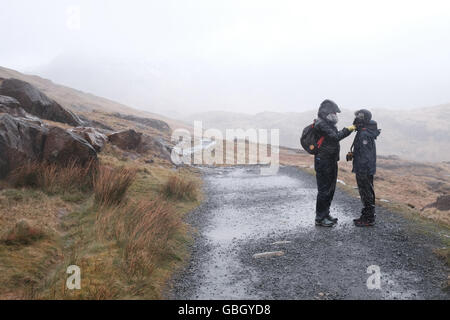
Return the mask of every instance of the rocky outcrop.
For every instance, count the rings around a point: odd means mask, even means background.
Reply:
[[[32,122],[22,118],[16,118],[8,114],[0,114],[0,177],[4,177],[11,171],[27,161],[40,161],[42,158],[42,153],[48,132],[47,128],[35,121]]]
[[[142,135],[142,133],[139,133],[132,129],[123,131],[119,132],[116,132],[108,136],[109,142],[123,150],[133,150],[137,151],[141,143]]]
[[[138,158],[140,154],[150,152],[155,156],[170,160],[171,147],[161,138],[153,137],[131,130],[113,133],[106,129],[95,128],[86,125],[86,120],[82,120],[59,105],[29,83],[15,79],[0,79],[0,178],[4,177],[16,168],[21,166],[30,161],[56,163],[64,166],[74,161],[83,166],[93,161],[97,161],[97,152],[100,152],[108,141],[126,152],[134,154]],[[77,127],[66,130],[62,128],[47,125],[40,118],[65,123]],[[147,124],[165,131],[169,129],[168,125],[157,120],[141,118]]]
[[[142,140],[142,149],[145,150],[149,151],[149,150],[153,151],[156,155],[164,159],[171,161],[171,154],[173,147],[167,143],[161,138],[157,137],[152,137],[144,134]]]
[[[155,138],[135,131],[136,130],[128,130],[114,133],[108,136],[109,142],[123,150],[130,151],[135,151],[141,154],[151,151],[156,154],[163,159],[170,160],[170,146],[164,143],[162,139]]]
[[[435,202],[429,204],[422,208],[422,211],[426,209],[432,208],[436,208],[438,210],[442,211],[446,211],[450,210],[450,194],[443,194],[445,195],[438,196]]]
[[[88,163],[97,159],[97,154],[95,150],[85,139],[74,133],[58,127],[53,127],[48,130],[43,150],[43,160],[54,163],[65,164],[75,161],[78,164],[83,166],[88,164]]]
[[[82,122],[84,127],[92,127],[98,130],[105,131],[106,131],[109,133],[115,132],[113,131],[115,130],[111,127],[101,122],[94,120],[89,119],[86,117],[82,115],[79,115],[79,118]]]
[[[43,119],[64,123],[74,126],[80,126],[82,123],[80,119],[73,113],[65,109],[56,102],[48,97],[38,89],[29,83],[16,79],[0,80],[0,95],[11,97],[15,99],[20,103],[20,107],[30,114]]]
[[[450,210],[450,194],[446,194],[448,195],[442,195],[438,197],[435,203],[435,207],[439,210],[443,211]]]
[[[19,117],[25,117],[28,115],[27,114],[23,108],[21,108],[20,103],[15,99],[11,97],[0,95],[0,113],[6,113]]]
[[[104,147],[107,141],[108,141],[108,137],[102,133],[95,129],[91,127],[77,127],[70,130],[70,131],[80,136],[90,143],[94,148],[97,152],[100,152]]]
[[[150,127],[167,134],[171,132],[170,126],[165,122],[160,120],[149,118],[140,117],[131,115],[127,115],[118,113],[115,113],[112,115],[118,118],[130,121],[141,124],[145,126]]]
[[[9,114],[0,114],[0,178],[4,177],[12,170],[20,166],[29,161],[45,161],[57,163],[65,165],[72,161],[84,165],[91,161],[95,161],[97,158],[96,150],[84,139],[76,134],[58,127],[48,127],[38,120],[14,117]]]

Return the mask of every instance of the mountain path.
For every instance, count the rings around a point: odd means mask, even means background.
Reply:
[[[202,169],[205,182],[204,189],[207,199],[187,217],[187,222],[197,230],[193,244],[191,258],[186,267],[174,276],[165,295],[171,299],[399,299],[449,299],[449,293],[441,289],[448,276],[448,269],[431,250],[443,246],[438,234],[420,222],[410,220],[381,208],[377,207],[377,225],[372,228],[356,228],[351,221],[358,216],[361,209],[360,200],[352,197],[338,188],[331,209],[332,214],[340,219],[338,225],[332,228],[321,228],[314,225],[316,189],[315,177],[292,167],[282,167],[276,176],[261,176],[259,166]],[[376,276],[367,272],[380,269],[380,286],[376,287]],[[367,283],[370,276],[369,283],[375,283],[376,288],[369,289]]]

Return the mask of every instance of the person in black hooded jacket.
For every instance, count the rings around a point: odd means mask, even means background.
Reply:
[[[357,127],[351,126],[338,131],[335,124],[338,122],[337,113],[341,112],[337,104],[330,100],[325,100],[320,105],[318,113],[318,118],[315,122],[314,127],[320,137],[324,137],[323,141],[318,149],[318,153],[315,155],[314,162],[318,191],[316,203],[316,226],[332,227],[337,222],[337,218],[333,218],[330,214],[330,206],[334,196],[337,181],[338,165],[340,149],[340,141],[351,134]]]
[[[377,123],[373,119],[370,110],[362,109],[355,112],[355,119],[354,124],[357,128],[357,132],[353,144],[353,167],[352,172],[356,173],[356,179],[360,196],[364,207],[363,207],[360,218],[354,220],[355,226],[373,226],[375,222],[375,196],[373,180],[376,172],[376,145],[375,141],[381,132],[377,127]]]

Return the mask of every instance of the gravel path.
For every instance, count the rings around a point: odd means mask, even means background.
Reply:
[[[332,214],[339,218],[339,224],[332,229],[314,227],[314,214],[316,191],[314,177],[295,168],[282,166],[277,176],[260,176],[258,167],[235,167],[231,168],[203,168],[205,183],[206,200],[200,207],[189,215],[188,222],[198,230],[192,251],[192,257],[186,268],[175,276],[166,297],[173,299],[449,299],[450,295],[440,288],[447,279],[448,270],[440,260],[432,253],[432,249],[442,245],[437,234],[423,231],[424,226],[382,209],[377,209],[377,225],[372,228],[355,228],[351,220],[358,216],[361,208],[360,201],[338,189],[332,207]],[[371,275],[367,273],[367,268],[372,265],[379,266],[381,273],[380,289],[367,289],[367,280]],[[282,251],[282,256],[254,258],[253,254]]]

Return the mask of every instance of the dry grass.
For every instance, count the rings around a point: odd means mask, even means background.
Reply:
[[[420,215],[426,218],[439,222],[446,224],[448,226],[450,226],[450,213],[447,209],[447,211],[441,211],[437,209],[433,208],[429,208],[422,211],[420,211]]]
[[[77,202],[79,196],[73,191],[84,192],[88,192],[93,190],[96,203],[101,206],[106,205],[112,205],[120,203],[125,196],[127,190],[133,182],[136,174],[136,170],[121,167],[117,168],[108,166],[98,166],[93,162],[85,167],[81,167],[74,162],[69,163],[67,166],[45,163],[32,163],[30,162],[16,169],[8,176],[7,180],[12,187],[17,188],[31,188],[41,190],[48,194],[60,194],[71,195],[65,198],[69,201]]]
[[[72,205],[63,201],[58,196],[50,196],[38,190],[30,189],[7,189],[0,191],[0,232],[2,241],[0,241],[0,299],[33,299],[39,284],[53,266],[58,263],[61,251],[58,239],[59,212],[70,212]]]
[[[45,237],[45,233],[42,229],[32,225],[28,220],[22,219],[15,224],[13,228],[2,237],[1,241],[8,245],[28,245],[32,243]]]
[[[64,201],[60,196],[51,196],[39,190],[31,189],[6,189],[0,191],[0,233],[3,234],[12,229],[17,222],[22,219],[26,219],[34,224],[38,227],[47,230],[55,230],[58,226],[60,222],[60,216],[72,211],[73,203]]]
[[[0,299],[134,299],[138,298],[160,299],[168,279],[187,257],[187,246],[190,240],[187,227],[181,220],[183,215],[198,205],[198,201],[180,200],[175,201],[161,196],[161,188],[173,174],[171,166],[158,162],[149,165],[143,161],[147,158],[124,161],[114,153],[102,153],[99,158],[101,165],[91,172],[91,186],[79,187],[81,183],[71,182],[84,174],[65,172],[62,168],[47,168],[43,173],[37,174],[45,165],[29,166],[17,172],[0,186],[0,239],[4,239],[21,219],[27,219],[31,225],[45,232],[42,238],[8,244],[0,240]],[[82,271],[82,290],[68,290],[65,286],[67,265],[78,265]],[[194,180],[195,170],[181,169],[176,173],[185,181]],[[65,170],[77,172],[69,167]],[[58,187],[50,189],[51,184]]]
[[[61,250],[56,242],[49,237],[46,237],[27,246],[19,245],[12,246],[6,245],[2,245],[0,252],[0,268],[1,272],[0,279],[0,299],[34,299],[38,291],[39,284],[46,276],[51,269],[60,262],[60,258]]]
[[[121,203],[124,198],[128,189],[134,181],[137,171],[123,167],[118,168],[102,166],[98,169],[98,172],[94,179],[94,195],[97,205],[102,206],[108,206]]]
[[[26,187],[39,189],[49,194],[65,193],[67,192],[80,191],[85,192],[92,189],[93,179],[96,169],[96,165],[94,161],[84,167],[77,165],[77,163],[73,161],[65,166],[55,164],[30,162],[12,171],[7,179],[11,186],[18,188]]]
[[[194,180],[183,177],[179,175],[172,175],[162,187],[161,191],[163,195],[169,198],[174,198],[180,200],[196,200],[198,196],[199,191],[199,187],[198,183]]]
[[[96,222],[97,237],[109,240],[113,239],[117,241],[123,250],[123,259],[127,273],[133,276],[140,276],[151,273],[154,269],[159,259],[166,252],[168,240],[175,234],[181,224],[181,220],[171,205],[162,199],[158,199],[150,201],[132,201],[114,208],[101,208],[98,212]]]
[[[445,248],[441,248],[435,249],[433,250],[436,255],[443,260],[448,267],[450,267],[450,248],[446,247]]]

